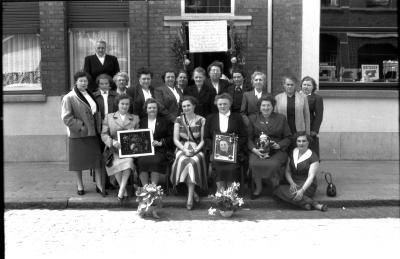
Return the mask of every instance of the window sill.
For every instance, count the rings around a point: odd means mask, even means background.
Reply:
[[[3,94],[3,103],[17,103],[36,102],[46,102],[46,96],[43,94],[4,94],[4,91]]]
[[[350,98],[359,99],[363,98],[384,99],[398,99],[399,95],[398,91],[396,90],[341,90],[337,89],[339,90],[319,90],[317,93],[323,97],[330,98]]]
[[[164,16],[164,26],[169,26],[173,27],[177,26],[180,27],[184,21],[196,21],[217,20],[232,20],[235,26],[251,26],[252,16],[240,16],[224,15],[212,16],[208,15],[204,14],[206,15],[195,15],[173,16]]]

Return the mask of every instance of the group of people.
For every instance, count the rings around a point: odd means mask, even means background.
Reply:
[[[114,178],[119,186],[117,199],[121,202],[128,198],[127,183],[131,174],[137,172],[142,186],[149,183],[158,184],[170,170],[169,179],[173,186],[185,183],[188,191],[186,207],[190,211],[200,199],[195,187],[208,190],[208,178],[212,175],[218,189],[227,188],[233,181],[239,181],[241,170],[250,170],[256,187],[250,198],[255,199],[261,195],[264,179],[270,183],[275,195],[282,200],[309,210],[314,208],[325,212],[328,208],[313,199],[317,186],[316,178],[319,164],[318,134],[323,114],[323,102],[321,97],[315,93],[316,83],[312,77],[304,77],[298,89],[294,78],[287,76],[282,79],[283,93],[273,96],[266,91],[266,75],[259,70],[253,73],[249,84],[243,71],[233,68],[231,82],[222,78],[223,64],[217,60],[208,66],[207,71],[201,67],[195,68],[192,73],[193,84],[188,84],[189,74],[185,71],[166,70],[162,75],[163,85],[156,87],[151,86],[153,75],[149,69],[143,67],[137,71],[138,85],[128,87],[129,78],[127,73],[117,71],[114,76],[103,72],[95,78],[95,86],[89,88],[92,77],[87,72],[81,71],[74,75],[75,86],[62,100],[62,118],[69,131],[69,170],[77,173],[77,195],[85,195],[82,179],[82,170],[93,169],[96,175],[96,189],[103,197],[107,193],[101,182],[101,172],[106,169],[107,175]],[[120,158],[118,152],[122,145],[118,142],[117,131],[130,129],[150,129],[153,135],[154,155],[131,158]],[[237,147],[236,162],[214,159],[214,140],[216,133],[234,137]],[[106,147],[113,151],[112,165],[106,167],[101,154]],[[269,136],[269,152],[259,145],[260,135]]]

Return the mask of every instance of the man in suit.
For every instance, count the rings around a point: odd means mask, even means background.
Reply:
[[[232,106],[231,107],[231,111],[234,112],[240,113],[241,106],[244,93],[251,90],[252,89],[249,85],[245,83],[245,79],[244,72],[238,68],[234,68],[232,71],[233,83],[228,88],[227,92],[232,96],[233,100]]]
[[[156,100],[165,108],[168,113],[166,118],[172,122],[175,122],[176,117],[180,114],[181,110],[179,106],[180,99],[182,98],[182,94],[181,90],[177,87],[175,87],[175,71],[165,71],[162,76],[162,79],[165,85],[158,87],[154,90],[154,95]]]
[[[106,42],[102,40],[98,40],[95,45],[95,55],[90,55],[85,57],[84,66],[84,71],[88,73],[92,77],[92,81],[87,88],[92,92],[96,91],[98,87],[94,81],[100,74],[107,74],[112,77],[121,70],[120,69],[117,57],[110,55],[106,54]],[[116,89],[114,82],[112,82],[111,90],[115,90]]]

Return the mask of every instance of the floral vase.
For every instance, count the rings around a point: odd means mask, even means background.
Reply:
[[[222,216],[226,218],[228,218],[232,217],[233,213],[233,210],[231,210],[225,211],[221,210],[219,211],[221,215]]]

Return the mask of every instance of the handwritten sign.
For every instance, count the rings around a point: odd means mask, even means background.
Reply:
[[[208,52],[226,52],[228,49],[227,20],[223,20],[221,21],[189,21],[189,52],[193,53]]]

